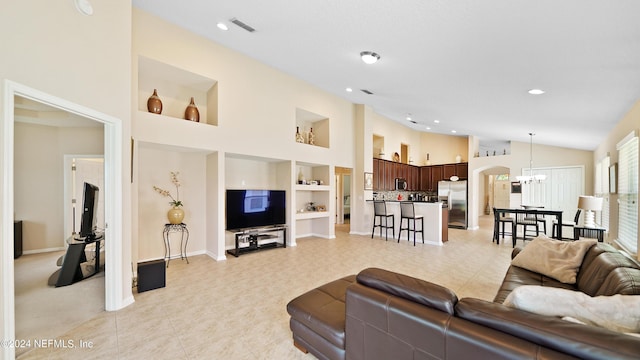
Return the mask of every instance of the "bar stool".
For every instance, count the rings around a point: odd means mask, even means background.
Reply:
[[[415,215],[414,206],[413,202],[408,201],[406,202],[400,202],[401,216],[399,233],[398,240],[399,244],[402,230],[407,230],[407,239],[409,242],[409,237],[411,230],[413,232],[414,247],[416,243],[416,220],[420,220],[421,225],[419,230],[422,234],[422,241],[424,244],[424,223],[422,215]],[[404,219],[407,219],[407,227],[403,229],[402,224]],[[413,222],[413,229],[410,228],[411,219]]]
[[[386,210],[386,205],[385,201],[381,200],[374,200],[374,217],[373,222],[372,233],[371,237],[373,238],[376,226],[380,228],[380,238],[382,235],[382,229],[385,228],[385,237],[388,241],[388,230],[391,229],[392,231],[392,239],[395,235],[394,229],[395,225],[395,219],[394,214],[388,214]],[[388,225],[389,218],[391,218],[391,226]],[[380,220],[377,226],[376,224],[376,219]],[[384,219],[384,225],[382,224]]]

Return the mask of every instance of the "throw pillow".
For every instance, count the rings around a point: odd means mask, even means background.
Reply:
[[[566,319],[571,318],[587,324],[603,327],[614,331],[630,333],[640,333],[640,295],[620,295],[591,297],[581,292],[558,288],[529,285],[524,285],[513,290],[504,301],[504,305],[543,315],[562,317]]]
[[[571,284],[575,284],[578,271],[585,255],[588,250],[598,242],[593,239],[570,241],[566,242],[545,237],[537,237],[532,240],[519,254],[515,256],[511,263],[513,265],[548,276],[564,283]]]

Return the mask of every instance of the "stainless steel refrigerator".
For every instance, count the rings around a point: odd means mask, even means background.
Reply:
[[[467,181],[438,181],[438,200],[446,204],[449,210],[449,218],[448,227],[457,228],[467,229],[468,200],[467,197]]]

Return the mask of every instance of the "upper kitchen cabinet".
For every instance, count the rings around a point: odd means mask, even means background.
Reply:
[[[296,108],[295,112],[296,122],[296,142],[301,143],[328,148],[330,147],[330,121],[328,117],[321,115],[302,109]]]
[[[467,179],[468,175],[468,163],[458,163],[454,164],[443,164],[443,179],[449,179],[453,176],[457,176],[460,179]]]

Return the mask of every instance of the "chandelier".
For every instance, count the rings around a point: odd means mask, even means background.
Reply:
[[[534,181],[540,183],[546,179],[546,175],[542,174],[534,175],[532,170],[533,166],[533,160],[532,156],[533,148],[533,139],[534,133],[529,133],[530,139],[530,152],[529,171],[529,175],[516,176],[516,179],[522,184],[528,184],[534,182]]]

